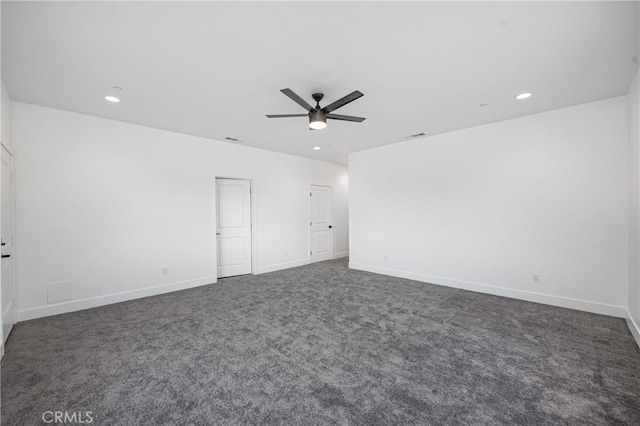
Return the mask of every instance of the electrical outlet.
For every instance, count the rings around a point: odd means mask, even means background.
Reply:
[[[540,274],[533,274],[532,279],[533,283],[539,284],[541,280]]]
[[[387,262],[388,260],[388,258],[386,254],[384,257],[384,261]]]
[[[168,267],[163,267],[162,270],[162,274],[164,275],[168,275],[168,271],[169,273]]]
[[[288,257],[288,253],[286,250],[284,253],[284,257]]]

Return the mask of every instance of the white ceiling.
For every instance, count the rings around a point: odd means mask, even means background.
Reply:
[[[349,152],[402,141],[408,135],[420,132],[430,135],[625,94],[638,67],[639,45],[639,2],[451,3],[419,2],[282,2],[180,2],[2,2],[2,76],[13,99],[219,140],[229,136],[241,139],[245,145],[346,164]],[[306,118],[268,119],[265,114],[304,113],[303,109],[278,91],[289,87],[312,103],[311,94],[317,90],[326,94],[322,106],[358,89],[366,95],[335,112],[367,117],[363,124],[331,121],[324,131],[309,131]],[[102,97],[113,84],[124,88],[121,104],[108,104]],[[526,90],[535,93],[528,101],[516,101],[513,96]]]

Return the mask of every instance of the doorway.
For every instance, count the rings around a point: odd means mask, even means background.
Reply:
[[[0,158],[1,162],[0,166],[1,172],[0,180],[1,186],[0,191],[1,203],[0,220],[1,242],[1,300],[3,344],[5,343],[16,320],[15,288],[14,283],[14,267],[13,206],[13,161],[12,154],[2,145],[0,149],[2,150]]]
[[[251,213],[251,180],[241,179],[216,178],[216,234],[217,256],[217,277],[221,278],[252,273],[252,236]]]
[[[333,255],[332,204],[332,188],[328,186],[311,185],[310,190],[310,255],[311,263],[323,261],[332,259]]]

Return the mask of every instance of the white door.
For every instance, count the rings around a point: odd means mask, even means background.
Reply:
[[[13,254],[14,254],[13,245],[13,195],[12,172],[12,157],[2,146],[1,161],[1,174],[0,178],[1,182],[1,194],[0,227],[2,244],[1,251],[2,255],[1,264],[1,290],[3,334],[3,342],[5,342],[16,320],[15,292],[14,283]]]
[[[332,259],[333,254],[331,214],[331,187],[323,186],[311,185],[310,198],[310,251],[311,263]]]
[[[251,196],[250,181],[234,179],[216,179],[217,235],[217,262],[219,278],[251,273],[251,208],[250,204]]]

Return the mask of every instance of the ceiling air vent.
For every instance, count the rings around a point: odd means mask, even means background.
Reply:
[[[405,139],[416,138],[422,137],[427,135],[426,134],[422,132],[414,134],[405,137]]]

